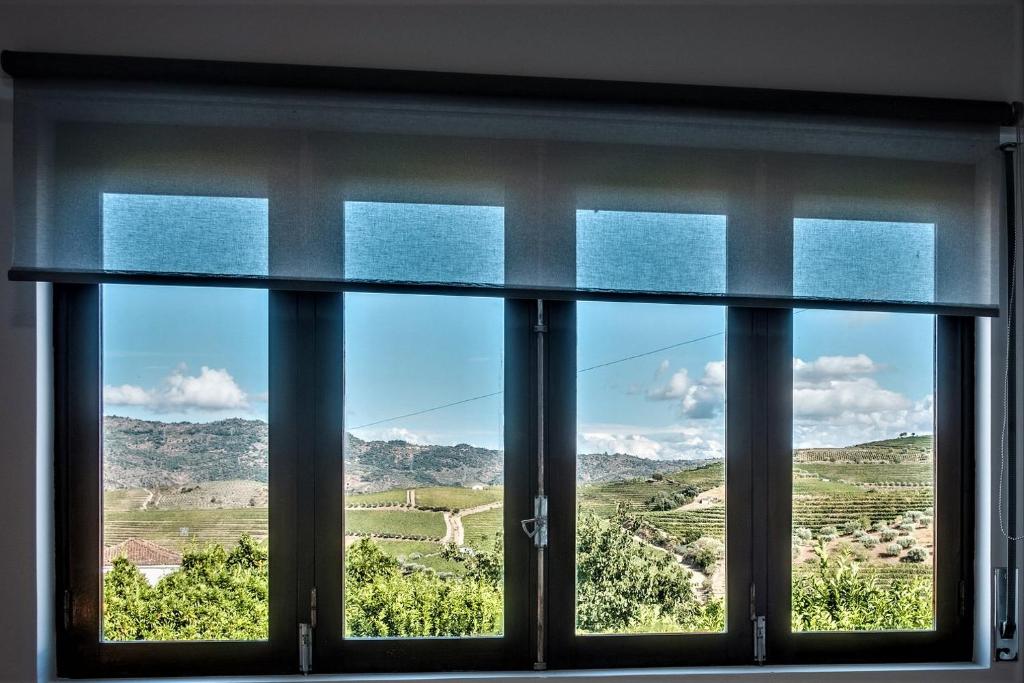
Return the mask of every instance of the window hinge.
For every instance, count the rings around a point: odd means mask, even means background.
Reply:
[[[315,629],[317,625],[317,590],[314,586],[310,592],[310,628]]]
[[[71,623],[71,604],[72,606],[71,594],[69,590],[65,589],[63,595],[63,626],[64,630],[70,629]]]
[[[308,623],[299,623],[299,671],[303,674],[308,674],[312,672],[312,626]]]
[[[966,599],[967,591],[966,582],[962,579],[960,579],[958,587],[958,597],[959,615],[961,618],[966,616]]]
[[[544,548],[548,547],[548,499],[546,495],[540,495],[534,497],[534,517],[527,519],[521,520],[521,527],[526,535],[533,540],[535,547]]]
[[[764,664],[766,657],[766,637],[765,633],[766,629],[765,620],[765,616],[756,616],[754,619],[754,662],[759,665]]]

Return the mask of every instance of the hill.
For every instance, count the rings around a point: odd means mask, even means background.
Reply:
[[[235,418],[206,423],[148,421],[125,417],[109,416],[104,418],[104,488],[108,490],[163,487],[186,487],[207,482],[250,481],[266,483],[268,458],[268,425],[262,421]],[[503,483],[503,451],[461,444],[451,446],[414,444],[404,441],[365,441],[349,434],[345,456],[347,489],[352,492],[375,492],[404,487],[497,485]],[[703,461],[656,461],[619,453],[580,455],[577,479],[583,483],[599,483],[649,477],[657,473],[665,474],[699,466]]]
[[[915,436],[897,438],[863,443],[840,448],[819,448],[797,449],[794,453],[794,462],[799,463],[830,462],[845,462],[861,464],[872,463],[898,463],[931,462],[933,450],[933,437],[929,435]]]

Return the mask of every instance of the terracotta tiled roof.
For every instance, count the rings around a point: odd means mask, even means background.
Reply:
[[[182,559],[180,554],[149,541],[143,539],[132,537],[116,545],[103,549],[103,565],[111,565],[116,557],[123,556],[137,566],[172,565],[180,565]]]

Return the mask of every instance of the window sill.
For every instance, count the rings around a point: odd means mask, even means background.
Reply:
[[[623,683],[634,681],[653,683],[691,678],[709,682],[742,680],[746,683],[763,681],[821,681],[823,673],[836,681],[875,680],[886,681],[897,674],[901,681],[929,681],[1003,680],[991,666],[969,662],[965,663],[825,665],[805,666],[795,665],[731,667],[620,669],[498,672],[454,672],[411,674],[329,674],[234,677],[193,677],[166,679],[158,678],[78,679],[85,683],[155,683],[168,680],[177,683],[295,683],[299,681],[311,683],[359,683],[364,681],[374,683],[446,682],[459,683],[479,683],[497,680],[536,681],[590,681],[596,679],[611,679]],[[69,679],[55,679],[50,683],[58,683]]]

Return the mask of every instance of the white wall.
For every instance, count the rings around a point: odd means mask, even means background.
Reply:
[[[423,1],[407,6],[326,2],[277,6],[262,2],[178,2],[176,8],[157,2],[0,2],[0,49],[264,61],[620,79],[1005,100],[1022,98],[1022,8],[1015,0],[922,2],[677,2],[586,4],[524,2],[511,6],[488,2],[454,5]],[[42,332],[40,370],[45,375],[46,320],[37,322],[37,287],[0,281],[0,585],[0,681],[30,681],[49,678],[51,619],[49,609],[50,561],[47,442],[38,444],[44,457],[37,463],[37,420],[46,436],[50,395],[37,387],[37,325]],[[1024,668],[1018,664],[980,670],[911,672],[861,671],[827,675],[833,680],[1024,681]],[[0,269],[10,262],[11,187],[10,80],[0,81]],[[771,676],[766,672],[742,680],[822,680],[822,673],[788,671]],[[736,680],[731,675],[708,675],[700,680]],[[46,311],[46,288],[41,288],[41,311]],[[998,562],[998,541],[991,541]]]

